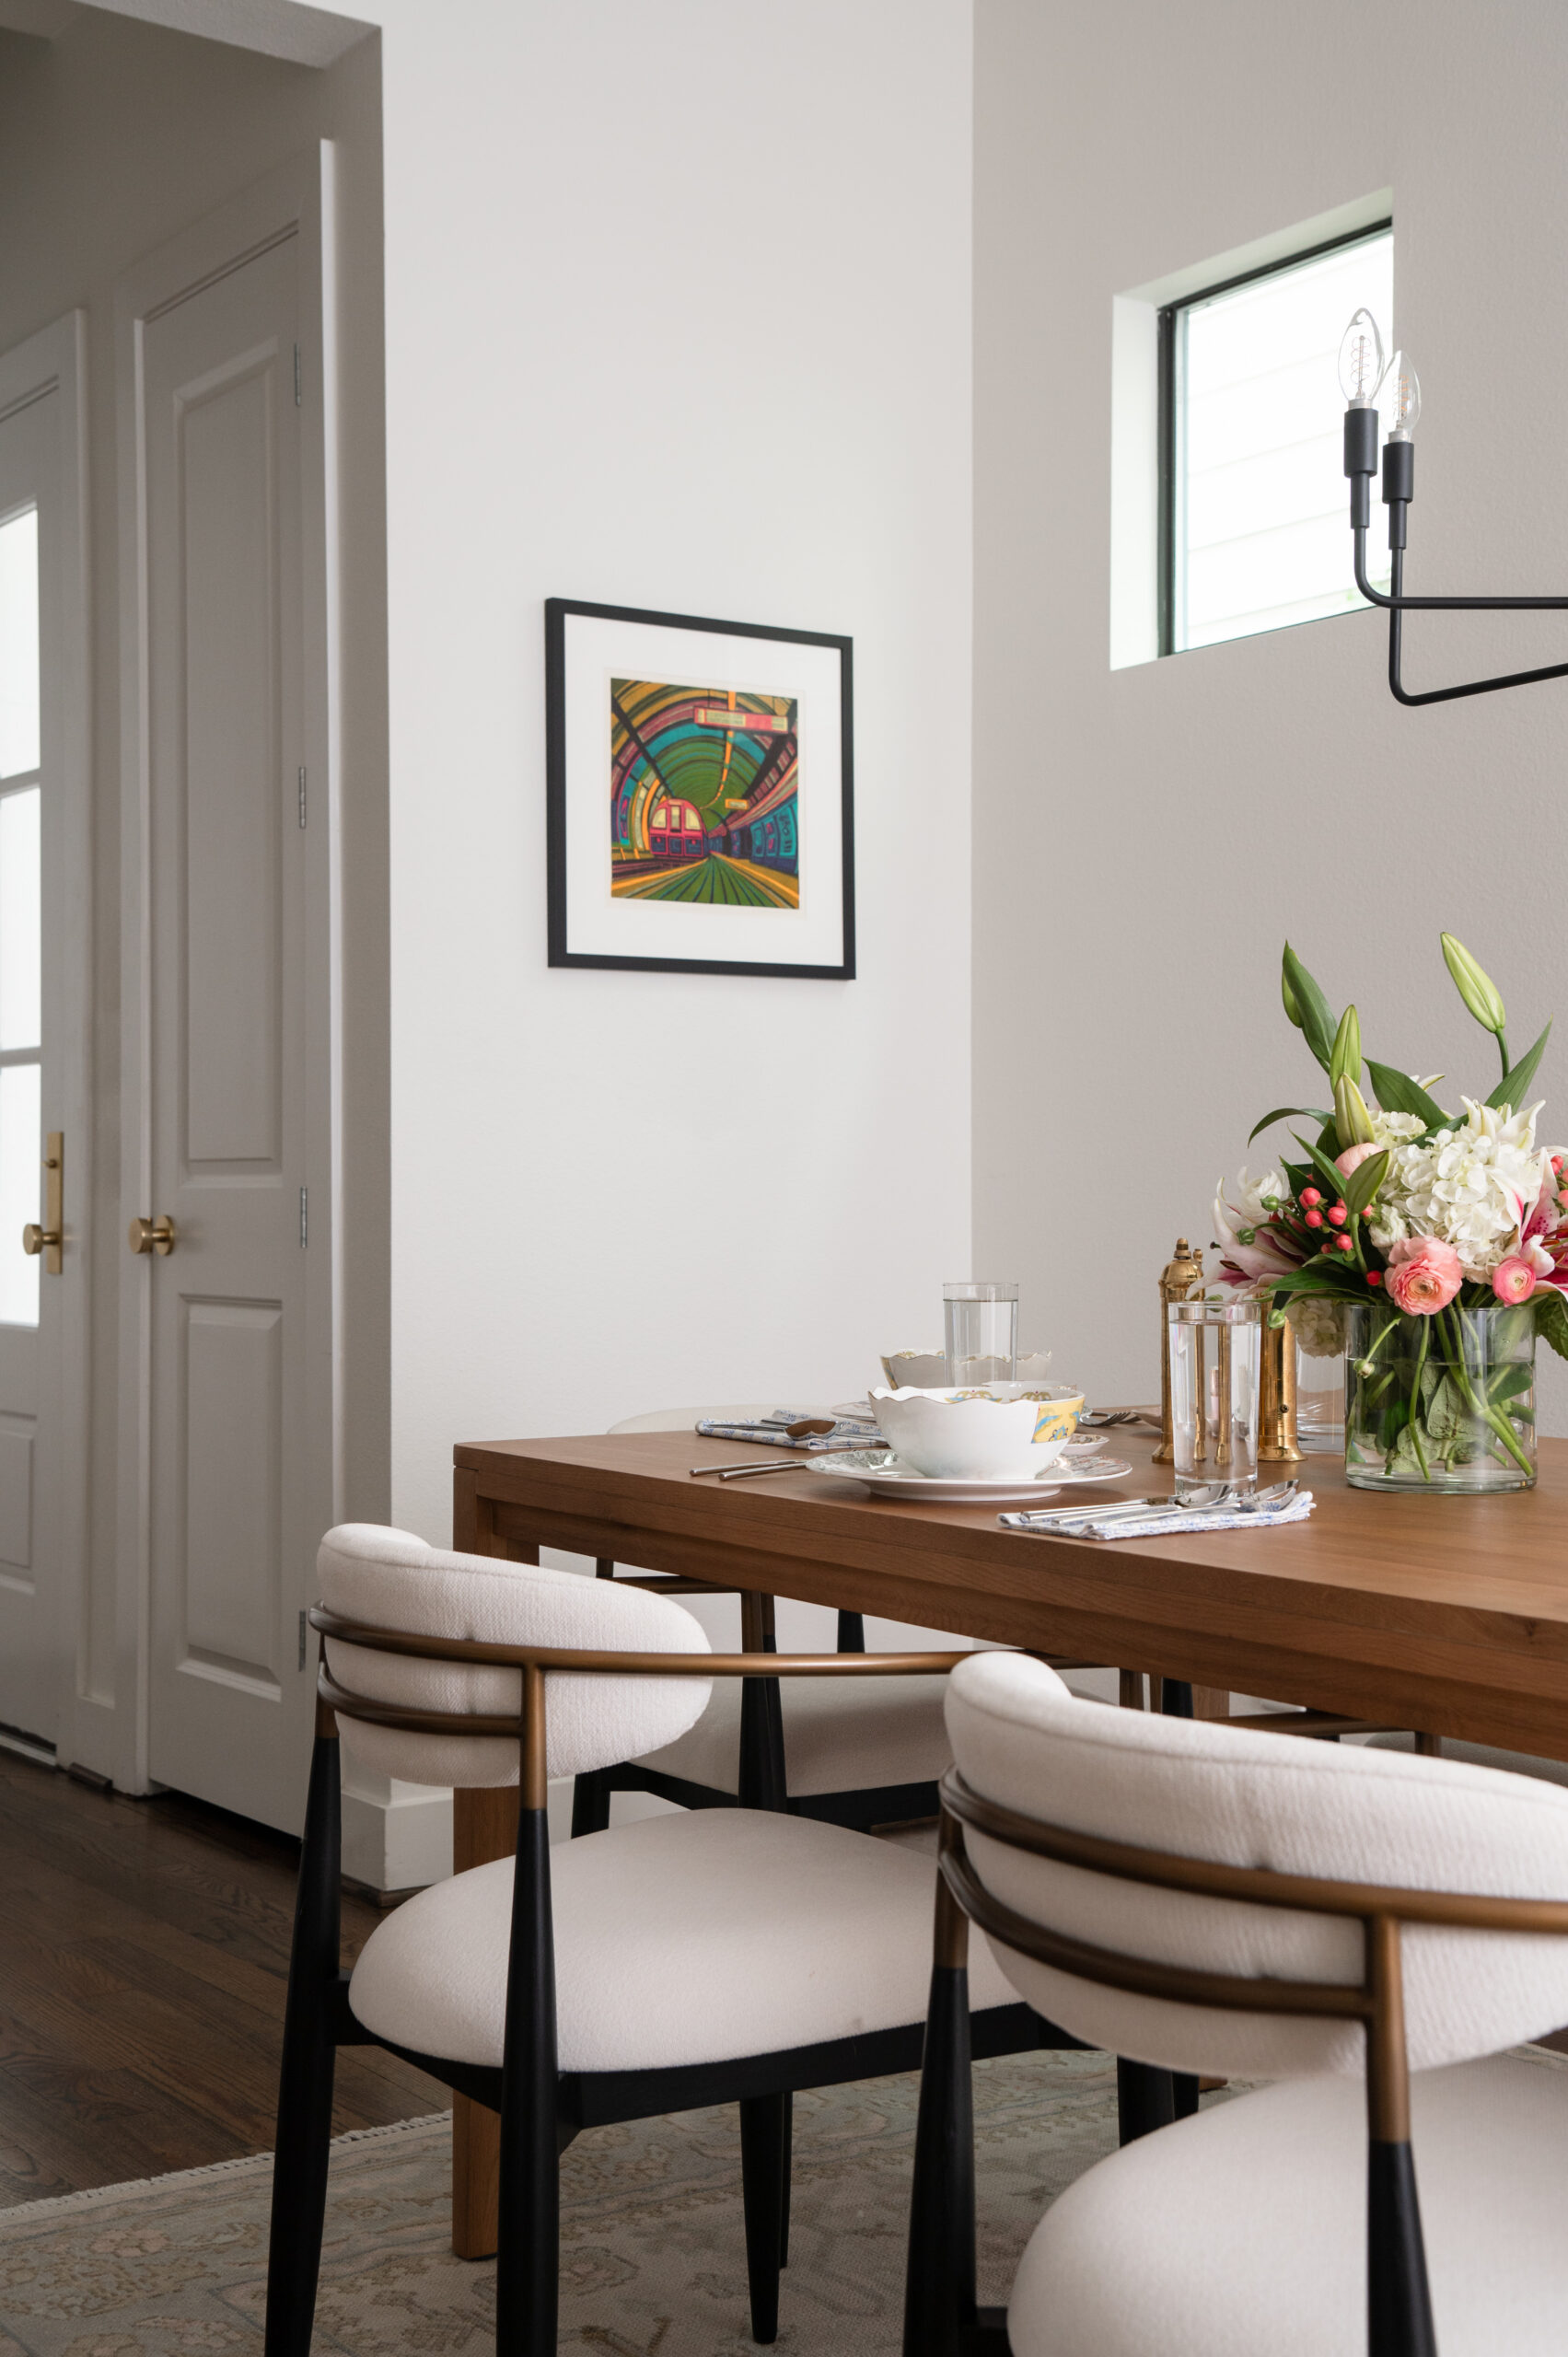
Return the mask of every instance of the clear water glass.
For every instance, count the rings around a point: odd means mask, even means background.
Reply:
[[[972,1387],[1016,1380],[1018,1284],[954,1280],[944,1284],[946,1380],[948,1386]]]
[[[1227,1482],[1242,1492],[1257,1487],[1262,1304],[1257,1300],[1227,1301],[1201,1297],[1167,1304],[1175,1493],[1180,1499],[1214,1483]]]

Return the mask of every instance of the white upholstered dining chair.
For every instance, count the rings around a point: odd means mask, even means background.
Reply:
[[[700,1625],[675,1601],[618,1582],[431,1549],[408,1532],[347,1525],[329,1533],[319,1553],[323,1662],[288,1992],[274,2176],[266,2335],[267,2357],[308,2357],[319,2260],[335,2046],[380,2043],[502,2118],[496,2346],[510,2356],[556,2348],[558,2154],[582,2127],[729,2102],[738,2104],[752,2337],[773,2340],[787,2216],[791,2092],[917,2066],[921,2050],[932,1879],[929,1862],[834,1826],[750,1809],[678,1812],[549,1847],[546,1780],[660,1748],[699,1719],[714,1678],[754,1675],[755,1656],[714,1655]],[[339,1728],[365,1763],[416,1783],[520,1786],[517,1854],[432,1885],[380,1922],[350,1976],[338,1958]],[[983,1959],[973,1987],[977,2049],[1006,2053],[1061,2042]],[[910,1656],[779,1656],[769,1674],[876,1678]]]
[[[943,1716],[943,1680],[913,1674],[857,1683],[854,1689],[828,1677],[788,1680],[768,1694],[756,1682],[721,1681],[702,1716],[670,1743],[575,1780],[573,1832],[598,1831],[609,1824],[612,1792],[644,1792],[689,1808],[734,1806],[742,1800],[859,1829],[935,1816],[936,1781],[951,1759]],[[773,1407],[748,1403],[668,1410],[629,1418],[610,1428],[615,1433],[693,1431],[698,1421],[746,1422],[775,1413]],[[860,1612],[838,1612],[838,1651],[865,1651],[864,1620]],[[772,1598],[760,1599],[760,1632],[771,1643]],[[613,1562],[597,1564],[601,1580],[616,1575]]]
[[[1568,1793],[1482,1768],[1122,1712],[1074,1698],[1042,1663],[998,1654],[970,1657],[953,1675],[947,1706],[956,1765],[944,1783],[942,1875],[911,2244],[905,2357],[1007,2350],[1019,2357],[1556,2357],[1568,2335],[1568,2073],[1551,2058],[1504,2053],[1568,2018]],[[976,2309],[962,1999],[968,1917],[1018,1992],[1085,2039],[1166,2068],[1274,2083],[1144,2138],[1086,2172],[1047,2211],[1021,2261],[1006,2313]]]

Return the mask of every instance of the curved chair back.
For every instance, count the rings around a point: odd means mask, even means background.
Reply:
[[[319,1596],[329,1614],[358,1626],[440,1641],[558,1650],[693,1655],[711,1651],[705,1631],[680,1605],[643,1589],[542,1567],[434,1549],[411,1533],[377,1526],[344,1524],[327,1533],[319,1551]],[[695,1724],[710,1700],[711,1683],[699,1677],[596,1676],[549,1673],[547,1773],[563,1777],[617,1762],[675,1740]],[[351,1695],[418,1712],[522,1719],[522,1669],[422,1658],[340,1641],[328,1634],[324,1643],[331,1678]],[[520,1771],[517,1735],[418,1731],[356,1718],[344,1709],[343,1740],[365,1764],[407,1782],[442,1786],[514,1785]]]
[[[1381,2029],[1416,2069],[1464,2061],[1545,2034],[1568,2015],[1568,1793],[1485,1769],[1109,1708],[1074,1697],[1047,1666],[1018,1655],[972,1655],[954,1673],[946,1707],[956,1767],[944,1796],[947,1877],[1028,2002],[1090,2044],[1165,2068],[1237,2077],[1362,2072],[1370,2030],[1376,2053]]]

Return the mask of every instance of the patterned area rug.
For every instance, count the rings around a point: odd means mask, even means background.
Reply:
[[[264,2156],[0,2212],[0,2357],[250,2357],[261,2330],[271,2159]],[[718,2108],[585,2133],[563,2157],[561,2348],[617,2357],[749,2357],[737,2113]],[[493,2345],[494,2265],[462,2263],[449,2252],[449,2116],[443,2115],[339,2139],[333,2152],[315,2350],[355,2357],[478,2357]],[[912,2075],[796,2096],[790,2265],[784,2279],[778,2348],[795,2357],[897,2357],[908,2193],[918,2082]],[[978,2064],[975,2071],[981,2299],[1004,2300],[1022,2247],[1051,2198],[1115,2144],[1115,2066],[1100,2053],[1037,2054]]]

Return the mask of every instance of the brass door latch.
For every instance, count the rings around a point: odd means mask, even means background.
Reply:
[[[129,1248],[134,1254],[144,1255],[155,1253],[161,1257],[167,1257],[174,1250],[177,1239],[174,1223],[168,1214],[152,1219],[138,1217],[131,1222],[128,1234]]]
[[[62,1274],[64,1225],[63,1212],[63,1132],[49,1132],[42,1164],[46,1176],[45,1225],[28,1223],[22,1232],[22,1248],[29,1256],[43,1255],[46,1272],[52,1275]]]

